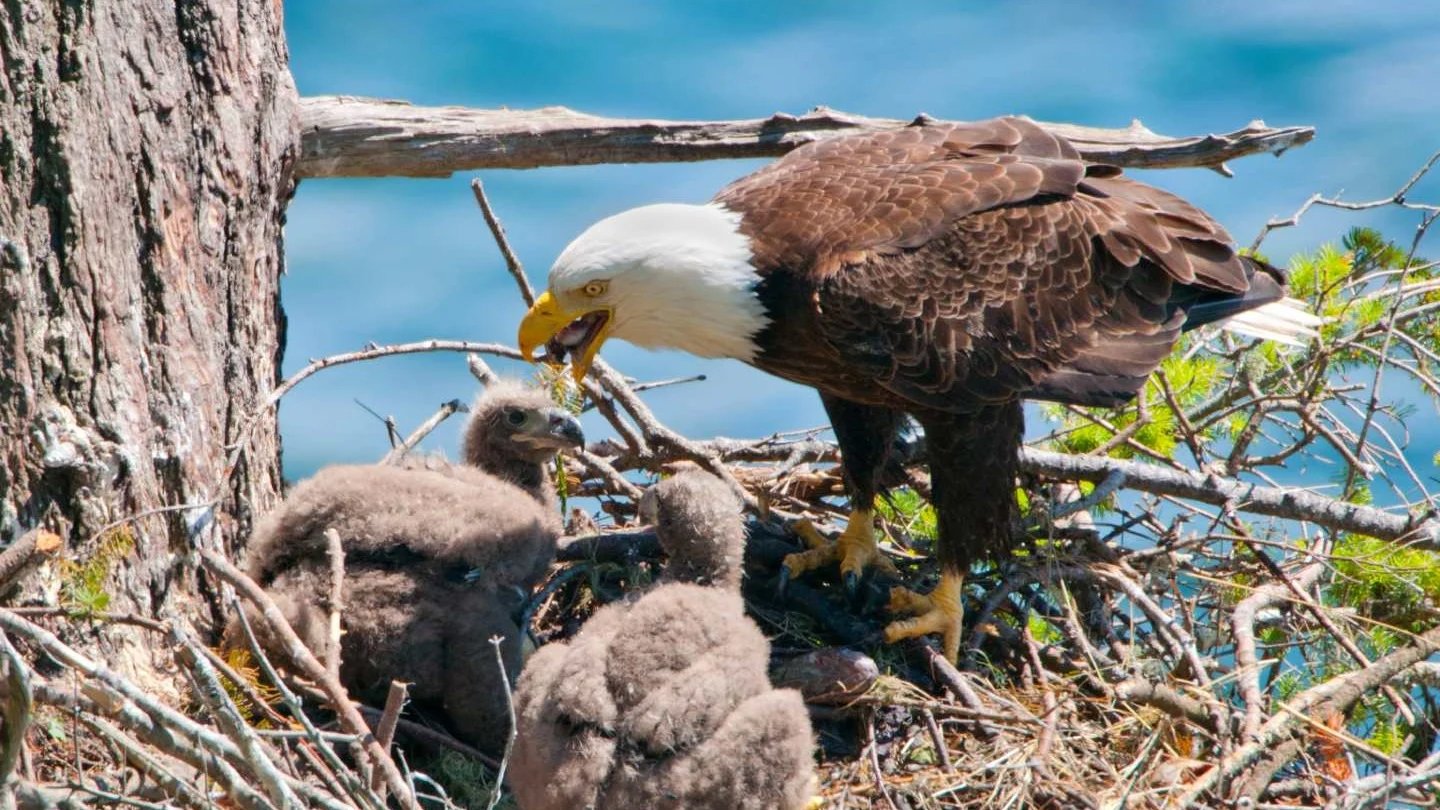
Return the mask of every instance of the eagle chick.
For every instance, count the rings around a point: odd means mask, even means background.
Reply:
[[[572,641],[544,646],[527,663],[515,695],[518,729],[509,782],[522,809],[572,808],[800,808],[810,799],[814,786],[811,729],[799,692],[773,689],[767,678],[769,643],[745,613],[739,589],[744,534],[739,501],[720,480],[699,471],[682,473],[653,487],[642,502],[642,510],[651,513],[669,564],[659,586],[632,602],[612,604],[596,612]]]
[[[423,712],[442,718],[459,738],[487,751],[499,751],[508,733],[506,699],[490,638],[498,635],[508,677],[514,678],[520,664],[521,632],[514,618],[529,592],[553,560],[561,522],[544,464],[559,450],[583,443],[578,422],[539,390],[504,382],[492,386],[476,401],[463,438],[463,465],[415,458],[400,466],[331,465],[302,484],[260,524],[253,539],[249,574],[269,592],[307,646],[318,653],[327,646],[329,571],[325,530],[334,529],[342,539],[346,566],[343,594],[341,680],[353,696],[368,702],[382,702],[391,680],[409,681],[412,703]]]

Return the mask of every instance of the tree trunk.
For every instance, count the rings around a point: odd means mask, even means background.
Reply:
[[[71,560],[98,560],[111,610],[153,615],[196,606],[192,546],[216,545],[230,552],[247,530],[253,511],[271,505],[280,487],[278,431],[272,415],[265,417],[233,477],[224,478],[227,451],[249,410],[276,384],[285,323],[278,296],[284,206],[292,192],[298,133],[297,99],[288,67],[278,0],[4,0],[0,11],[0,397],[0,541],[11,541],[42,521],[68,539]],[[64,569],[50,581],[27,582],[27,589],[66,588]],[[107,530],[113,520],[148,512],[146,517]],[[214,502],[215,508],[154,509]]]

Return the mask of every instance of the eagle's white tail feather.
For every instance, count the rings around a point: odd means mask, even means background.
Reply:
[[[1279,342],[1294,346],[1303,346],[1305,342],[1318,336],[1318,327],[1323,323],[1323,319],[1311,313],[1304,302],[1293,298],[1285,298],[1231,317],[1221,322],[1222,328],[1236,334]]]

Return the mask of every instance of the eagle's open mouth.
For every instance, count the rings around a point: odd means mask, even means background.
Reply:
[[[584,355],[586,349],[604,329],[610,317],[609,310],[596,310],[579,317],[560,330],[546,345],[548,357],[555,362],[562,363],[569,354]]]

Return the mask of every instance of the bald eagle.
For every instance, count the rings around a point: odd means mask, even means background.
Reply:
[[[959,654],[962,578],[974,563],[1010,553],[1023,398],[1105,407],[1130,400],[1186,330],[1217,322],[1255,336],[1292,342],[1311,336],[1318,321],[1286,294],[1282,271],[1237,252],[1223,227],[1182,199],[1124,176],[1117,167],[1084,162],[1072,144],[1023,117],[959,124],[925,125],[814,142],[727,186],[708,205],[646,205],[592,225],[566,248],[550,270],[548,287],[519,326],[519,343],[528,358],[544,343],[582,376],[605,339],[617,336],[640,346],[678,348],[700,356],[736,358],[768,372],[817,389],[837,437],[852,510],[846,529],[833,545],[807,536],[811,549],[784,561],[791,577],[836,560],[849,584],[868,566],[890,568],[875,543],[872,511],[882,469],[906,413],[924,428],[938,525],[939,585],[928,595],[893,589],[890,607],[919,615],[887,626],[887,640],[940,632],[950,659]]]

